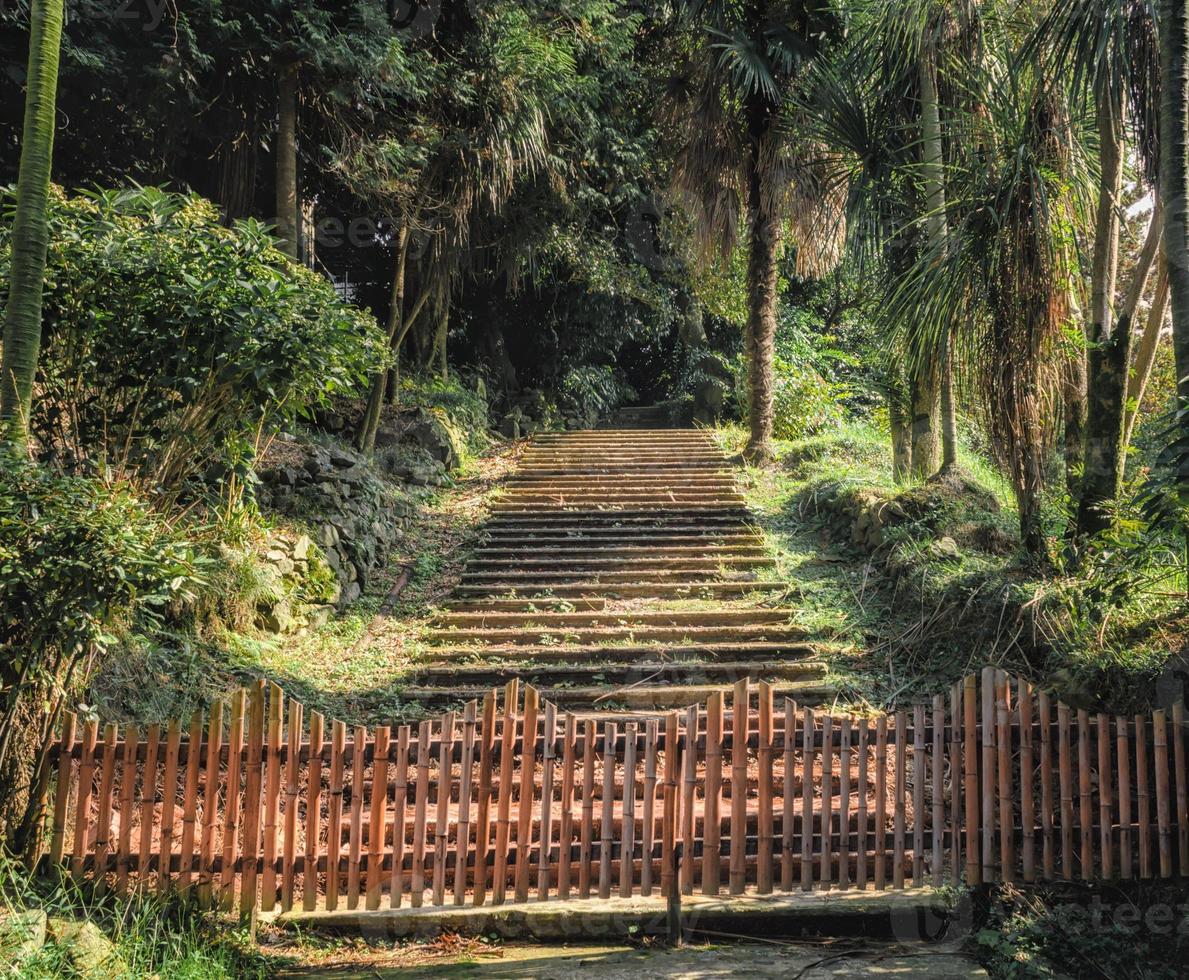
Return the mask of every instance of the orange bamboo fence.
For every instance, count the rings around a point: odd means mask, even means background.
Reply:
[[[202,905],[230,910],[399,908],[696,892],[708,895],[1011,881],[1165,878],[1189,874],[1189,800],[1184,707],[1124,717],[1076,711],[1002,672],[988,668],[930,703],[875,718],[836,716],[774,699],[770,686],[739,681],[730,695],[715,694],[705,705],[644,716],[566,713],[515,682],[456,712],[413,726],[350,729],[325,719],[263,682],[185,720],[145,729],[64,718],[40,858],[105,887],[173,889]]]

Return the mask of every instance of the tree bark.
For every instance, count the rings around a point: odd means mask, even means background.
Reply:
[[[925,479],[934,474],[939,466],[940,435],[938,423],[941,391],[939,364],[931,358],[914,370],[911,382],[912,411],[911,430],[911,451],[910,474],[914,479]]]
[[[1107,328],[1090,348],[1087,422],[1084,473],[1078,509],[1077,530],[1078,535],[1091,535],[1105,530],[1111,524],[1110,507],[1121,491],[1125,453],[1125,412],[1134,317],[1145,290],[1158,249],[1162,227],[1161,210],[1158,203],[1154,208],[1148,232],[1135,269],[1132,282],[1121,306],[1114,326]]]
[[[55,127],[56,97],[63,17],[63,0],[34,0],[30,10],[31,30],[27,74],[27,88],[17,188],[16,212],[12,231],[10,274],[0,365],[0,436],[23,449],[27,446],[32,397],[41,343],[44,272],[49,239],[48,204]]]
[[[1063,411],[1063,450],[1067,491],[1071,501],[1076,501],[1080,492],[1084,470],[1086,411],[1087,393],[1086,388],[1087,378],[1086,357],[1084,347],[1080,346],[1061,365],[1061,384]],[[1071,532],[1077,522],[1072,522],[1070,526]]]
[[[1169,290],[1168,267],[1162,249],[1157,261],[1158,269],[1157,280],[1145,327],[1140,339],[1129,376],[1126,404],[1126,414],[1123,443],[1124,466],[1134,430],[1153,367],[1161,336],[1168,306]]]
[[[298,63],[290,63],[281,67],[278,82],[278,122],[276,148],[276,229],[279,249],[297,261],[299,240],[298,223],[297,162],[297,129]]]
[[[926,196],[926,226],[930,248],[938,260],[944,257],[948,243],[947,199],[945,187],[943,145],[940,118],[940,102],[937,89],[935,55],[932,42],[927,39],[922,45],[919,68],[921,93],[922,173]],[[940,364],[939,391],[940,409],[941,464],[943,468],[953,468],[957,462],[957,442],[956,409],[954,396],[951,345],[948,335],[934,355]],[[920,448],[920,458],[915,461],[930,472],[921,472],[914,464],[914,474],[923,477],[931,475],[932,467],[930,457],[936,454],[924,441]]]
[[[763,96],[756,94],[749,98],[748,208],[750,224],[750,249],[747,279],[749,311],[746,336],[749,385],[749,439],[743,454],[751,463],[765,464],[773,459],[774,391],[774,361],[777,309],[777,262],[781,240],[781,224],[768,186],[769,142],[774,121],[774,109]]]
[[[1189,109],[1189,13],[1184,0],[1161,0],[1158,7],[1161,74],[1160,135],[1160,189],[1164,210],[1164,253],[1168,262],[1169,285],[1173,340],[1179,398],[1182,406],[1189,400],[1189,165],[1186,158],[1189,142],[1186,114]],[[1180,425],[1189,436],[1189,415],[1180,420]]]
[[[402,329],[406,271],[409,237],[408,225],[403,225],[399,231],[393,269],[393,279],[390,297],[390,307],[387,325],[387,336],[390,347],[394,344]],[[360,449],[369,452],[374,449],[385,399],[385,390],[388,371],[380,372],[373,377],[367,406],[357,434],[357,443]]]

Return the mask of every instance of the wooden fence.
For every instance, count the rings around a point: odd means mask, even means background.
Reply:
[[[233,909],[393,907],[660,894],[787,891],[820,888],[882,888],[966,881],[1168,877],[1189,873],[1184,707],[1126,717],[1076,711],[990,668],[927,705],[873,718],[837,716],[774,700],[771,687],[743,682],[701,706],[644,717],[564,713],[515,682],[438,719],[393,729],[332,725],[263,681],[181,724],[140,729],[65,719],[57,756],[47,859],[106,887],[174,888],[204,905]]]

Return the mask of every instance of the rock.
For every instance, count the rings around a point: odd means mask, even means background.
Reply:
[[[311,544],[310,538],[306,535],[301,535],[294,544],[292,555],[293,559],[297,561],[307,561],[309,557],[309,553]]]
[[[462,448],[460,437],[455,433],[443,411],[421,408],[416,410],[406,433],[407,440],[422,448],[448,470],[454,469],[460,461]]]
[[[63,948],[73,968],[80,976],[89,980],[102,980],[128,976],[132,973],[115,946],[93,922],[53,918],[48,919],[48,932],[58,946]]]
[[[357,460],[354,456],[339,450],[332,450],[329,455],[330,463],[334,466],[341,469],[346,469],[355,466]]]
[[[23,960],[37,952],[45,944],[47,929],[47,917],[45,911],[38,909],[20,910],[0,909],[0,961],[18,966]]]
[[[514,440],[521,438],[520,422],[518,417],[510,414],[501,421],[499,430],[501,435],[508,439]]]
[[[361,589],[357,582],[350,582],[343,587],[341,596],[338,603],[342,607],[348,606],[358,600],[362,593]]]
[[[288,602],[282,601],[260,613],[259,620],[262,628],[274,634],[282,634],[287,632],[292,626],[295,620]]]
[[[328,550],[336,546],[339,542],[339,535],[337,530],[331,523],[326,523],[319,528],[320,541],[323,547]]]
[[[334,606],[329,604],[323,605],[312,605],[306,608],[306,619],[309,624],[315,626],[321,626],[326,624],[330,619],[334,612]]]
[[[961,552],[959,546],[952,537],[946,536],[932,543],[930,550],[935,557],[946,559],[957,559],[961,557]]]
[[[397,445],[401,442],[401,431],[388,423],[380,426],[377,432],[375,443],[375,448],[377,451]]]

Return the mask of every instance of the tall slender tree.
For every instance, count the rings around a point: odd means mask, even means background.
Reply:
[[[12,258],[0,366],[0,437],[24,447],[28,439],[28,424],[41,341],[43,281],[48,243],[48,201],[55,129],[56,95],[63,16],[63,0],[33,0],[30,10],[31,25],[24,124],[17,190],[17,206],[12,237]]]

